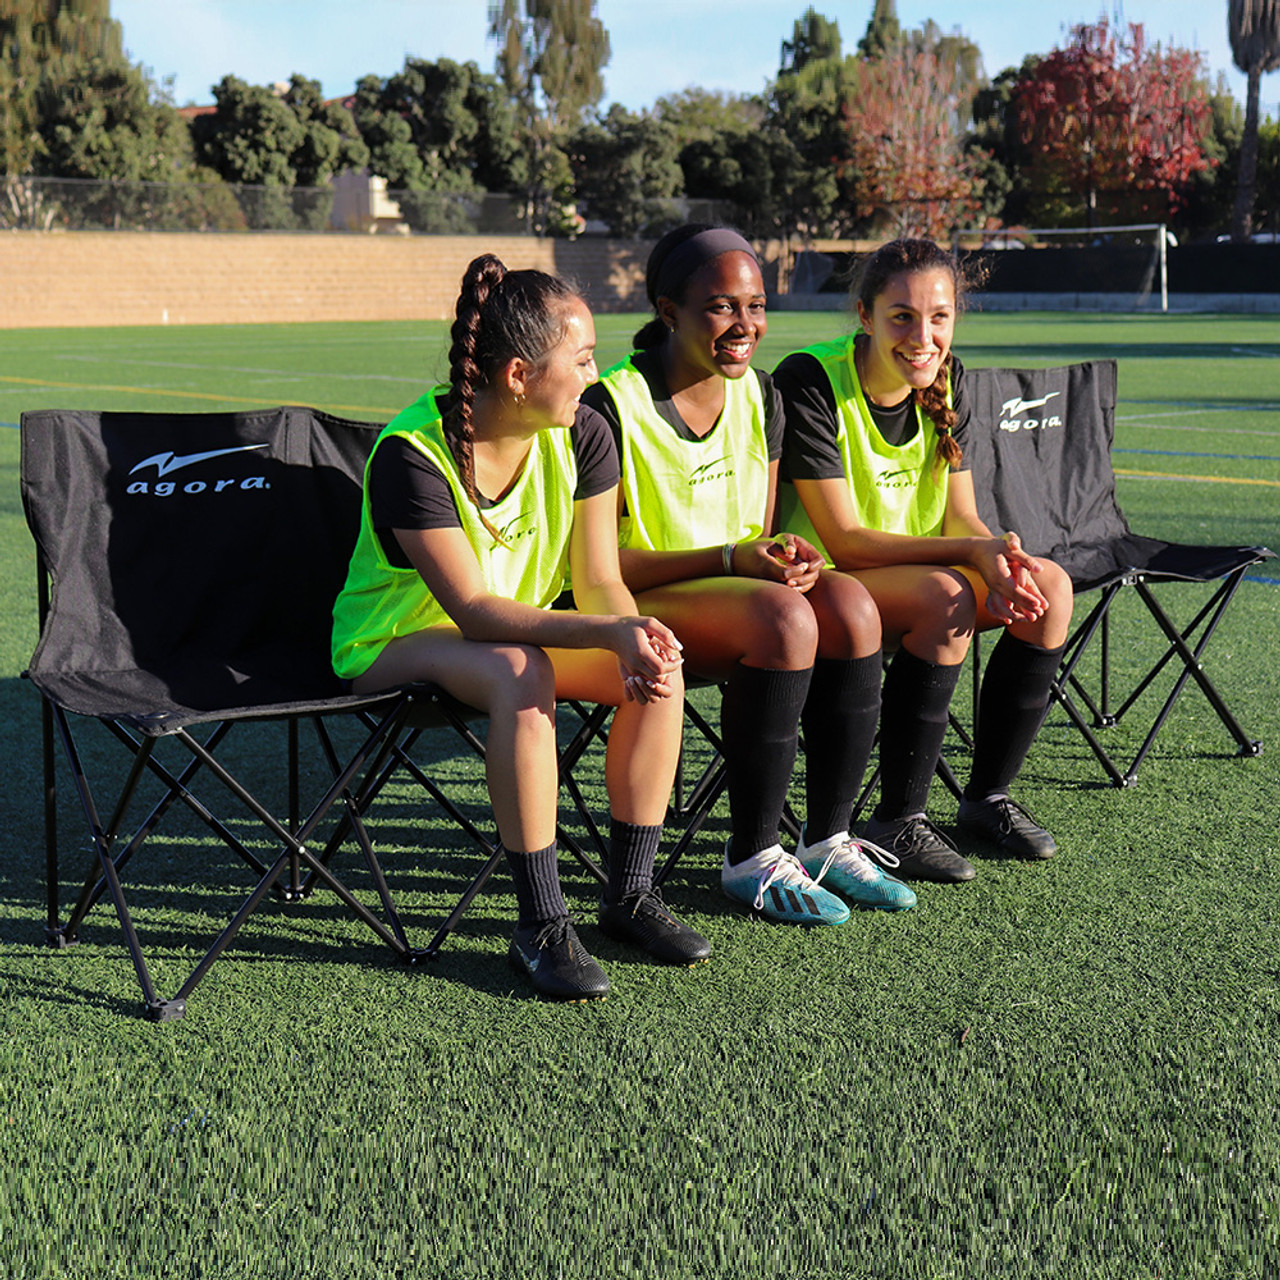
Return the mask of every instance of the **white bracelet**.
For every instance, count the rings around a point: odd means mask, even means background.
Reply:
[[[722,564],[725,576],[735,576],[735,572],[733,564],[733,555],[736,549],[737,543],[727,543],[722,546]]]

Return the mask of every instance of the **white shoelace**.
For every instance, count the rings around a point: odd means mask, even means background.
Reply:
[[[771,868],[760,877],[753,905],[755,910],[762,910],[764,906],[764,895],[767,889],[776,882],[803,889],[815,884],[795,855],[783,852]]]
[[[819,884],[835,861],[843,855],[847,856],[852,863],[851,873],[861,879],[874,878],[879,869],[864,851],[869,848],[875,851],[880,859],[890,868],[897,868],[900,862],[895,855],[872,842],[851,837],[847,840],[836,845],[828,854],[819,872],[813,879],[814,885]]]

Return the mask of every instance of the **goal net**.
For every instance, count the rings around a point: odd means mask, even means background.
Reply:
[[[957,231],[952,242],[957,255],[980,254],[989,277],[986,287],[994,291],[1061,294],[1120,294],[1128,297],[1134,310],[1168,309],[1167,249],[1173,238],[1163,223],[1087,228],[1011,228]]]

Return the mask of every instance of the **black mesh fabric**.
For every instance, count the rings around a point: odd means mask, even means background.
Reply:
[[[979,513],[993,532],[1016,530],[1028,551],[1054,560],[1069,572],[1077,593],[1139,573],[1151,580],[1212,581],[1271,553],[1261,547],[1198,546],[1165,542],[1133,533],[1117,501],[1111,455],[1117,394],[1117,365],[1112,359],[1044,369],[966,369],[966,388],[973,412],[967,456],[972,469]]]
[[[331,612],[358,529],[363,467],[380,425],[349,421],[307,408],[284,407],[254,412],[174,414],[37,411],[22,416],[22,490],[27,519],[51,575],[51,608],[27,673],[44,695],[75,714],[129,719],[145,732],[158,733],[203,720],[296,713],[324,702],[342,710],[379,700],[346,696],[329,663]]]

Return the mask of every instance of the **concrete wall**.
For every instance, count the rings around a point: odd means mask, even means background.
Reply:
[[[642,271],[651,243],[587,239],[573,241],[491,236],[421,237],[338,235],[0,231],[0,329],[39,327],[450,319],[465,264],[480,252],[494,252],[511,268],[535,267],[576,279],[596,311],[646,311]],[[1130,310],[1134,301],[1129,295],[986,294],[972,298],[978,309]],[[1170,294],[1170,310],[1277,311],[1280,294],[1218,295]],[[845,309],[843,293],[771,296],[771,306],[789,310]],[[771,242],[762,253],[766,285],[773,294],[780,276],[781,246]]]
[[[349,320],[444,319],[451,317],[459,281],[466,264],[480,252],[494,252],[511,268],[535,267],[575,279],[586,291],[590,304],[598,311],[646,310],[642,274],[650,244],[637,242],[540,240],[524,237],[392,237],[333,235],[0,231],[0,328],[178,324],[220,324]]]

